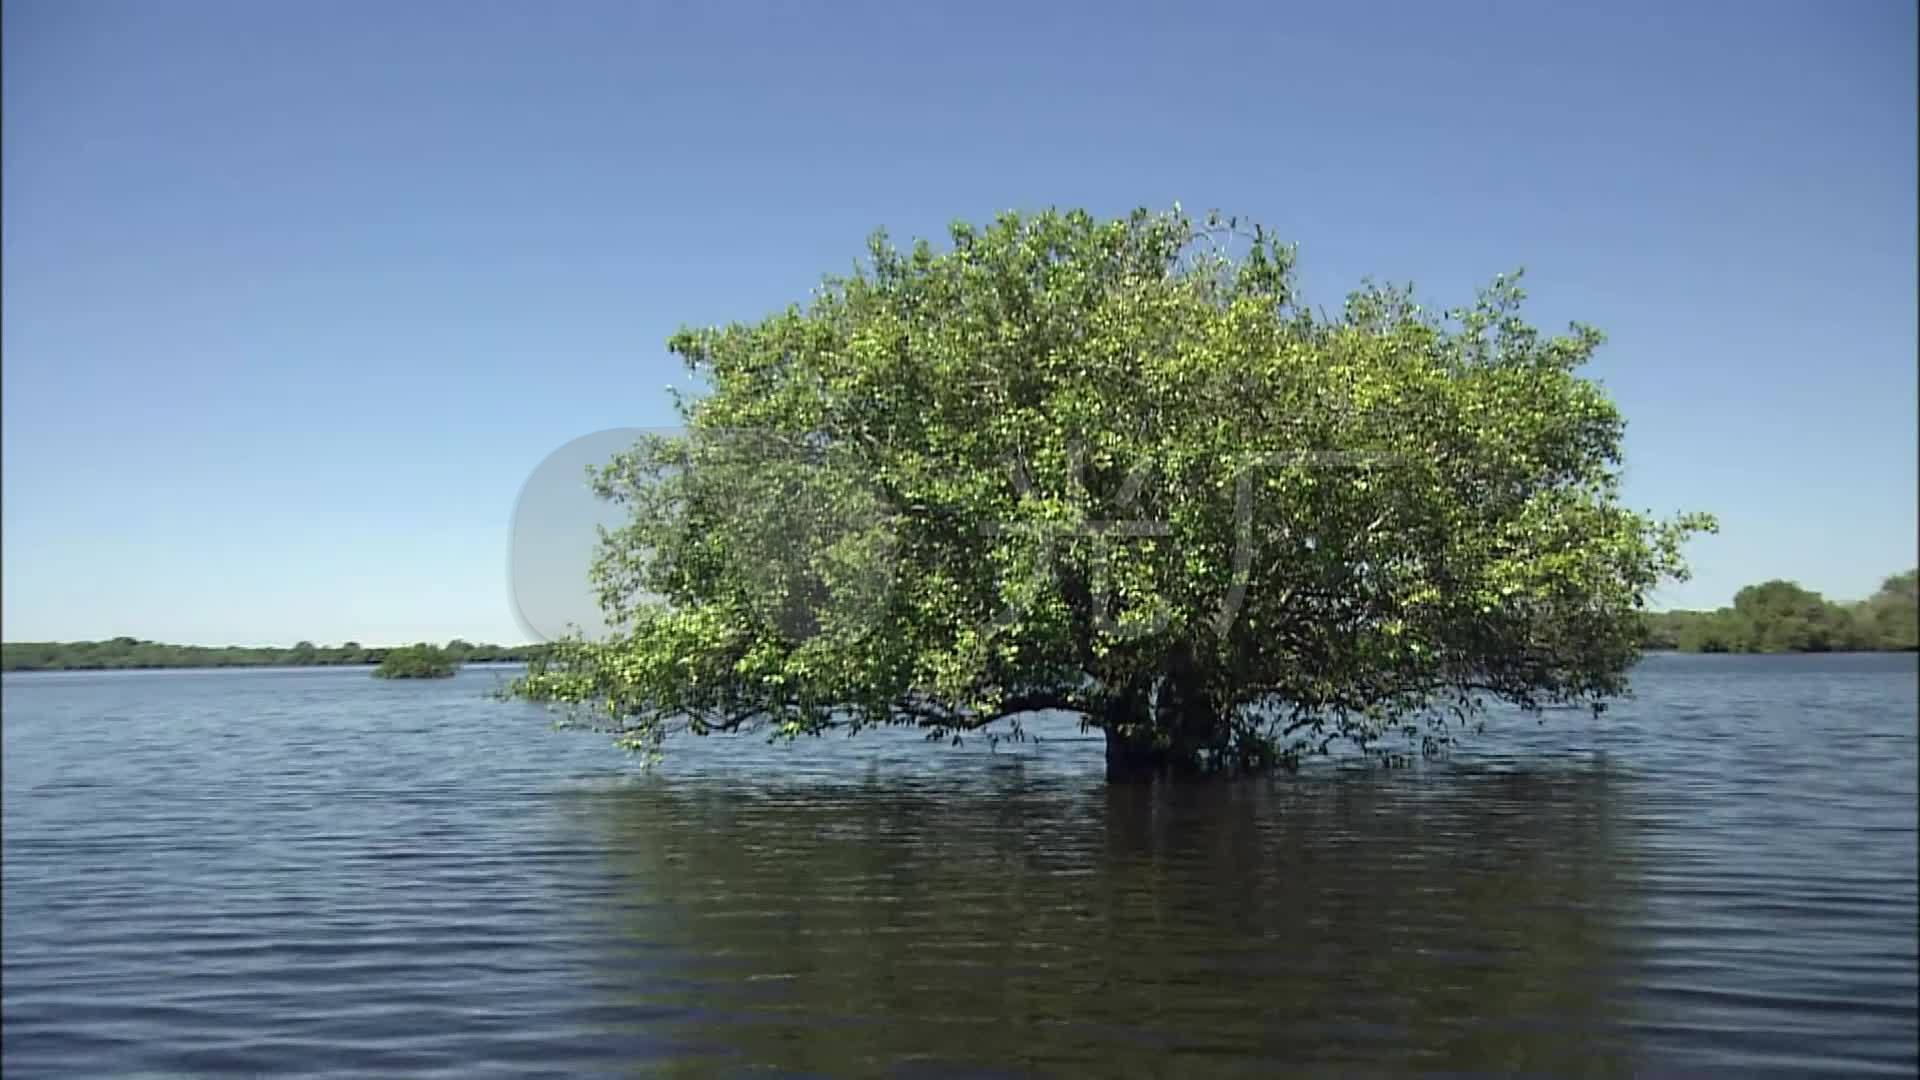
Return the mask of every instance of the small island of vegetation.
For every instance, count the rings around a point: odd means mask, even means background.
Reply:
[[[386,679],[442,678],[453,677],[459,665],[447,651],[426,642],[391,650],[372,673],[374,677]]]

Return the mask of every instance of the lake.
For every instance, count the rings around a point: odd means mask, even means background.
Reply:
[[[1568,1074],[1913,1075],[1917,1067],[1916,670],[1913,655],[1742,657],[1653,655],[1635,671],[1636,697],[1598,719],[1581,710],[1497,719],[1448,758],[1390,772],[1328,762],[1299,774],[1207,785],[1107,786],[1098,738],[1044,723],[1040,743],[952,748],[893,731],[772,748],[757,739],[680,741],[651,774],[594,734],[554,731],[540,709],[486,699],[506,671],[469,669],[451,681],[386,683],[358,669],[26,674],[4,679],[4,955],[0,1063],[8,1077],[215,1073],[381,1075],[1257,1076],[1475,1072]]]

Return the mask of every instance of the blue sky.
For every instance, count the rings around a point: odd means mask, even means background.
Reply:
[[[1638,508],[1717,511],[1723,534],[1694,543],[1695,581],[1662,591],[1663,606],[1717,606],[1743,584],[1780,575],[1849,599],[1916,561],[1915,6],[1890,0],[1831,3],[1244,5],[724,5],[613,3],[246,3],[8,0],[4,28],[4,632],[7,640],[131,636],[200,643],[431,639],[525,640],[508,587],[509,523],[520,488],[551,453],[595,431],[672,423],[665,385],[685,378],[663,343],[676,326],[760,317],[849,265],[875,225],[906,239],[1008,208],[1218,207],[1260,220],[1299,243],[1308,296],[1331,307],[1364,275],[1414,283],[1437,306],[1459,302],[1495,273],[1525,265],[1536,322],[1592,321],[1611,338],[1592,368],[1629,416],[1627,498]]]

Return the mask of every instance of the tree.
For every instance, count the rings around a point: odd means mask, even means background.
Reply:
[[[1698,616],[1684,623],[1679,635],[1678,644],[1683,651],[1713,653],[1737,653],[1757,651],[1757,637],[1750,619],[1730,608],[1724,608],[1710,613],[1690,613]]]
[[[1910,570],[1886,579],[1877,593],[1855,609],[1855,624],[1859,633],[1879,649],[1912,651],[1920,647],[1920,571]]]
[[[1742,589],[1735,597],[1733,608],[1753,628],[1752,651],[1775,652],[1827,651],[1845,647],[1849,629],[1844,611],[1829,603],[1818,593],[1804,588],[1794,582],[1777,579]]]
[[[1410,289],[1367,285],[1335,317],[1312,313],[1295,293],[1293,250],[1231,219],[1198,225],[1177,210],[1101,222],[1082,212],[1003,216],[983,230],[956,223],[950,252],[898,251],[876,234],[867,264],[764,322],[679,332],[668,343],[710,387],[703,397],[677,399],[686,433],[649,438],[592,475],[597,492],[628,507],[631,519],[605,536],[593,573],[613,636],[561,643],[513,687],[524,697],[579,706],[634,748],[655,751],[668,733],[765,729],[778,737],[901,723],[953,738],[1041,710],[1065,710],[1105,733],[1110,774],[1270,766],[1345,738],[1369,747],[1399,731],[1435,747],[1493,698],[1532,709],[1617,695],[1642,640],[1638,610],[1656,582],[1686,574],[1679,545],[1712,519],[1690,514],[1662,523],[1617,503],[1622,417],[1597,386],[1575,374],[1603,339],[1584,325],[1549,339],[1521,320],[1518,281],[1503,276],[1471,308],[1441,316],[1415,305]]]

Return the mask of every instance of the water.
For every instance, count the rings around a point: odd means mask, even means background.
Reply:
[[[1499,724],[1449,760],[1391,773],[1332,768],[1244,783],[1149,789],[1105,785],[1099,746],[1066,724],[1038,745],[949,748],[882,732],[783,749],[748,740],[683,743],[649,776],[596,736],[550,731],[538,710],[485,700],[500,671],[470,670],[450,682],[382,682],[360,669],[11,675],[4,682],[4,1071],[8,1077],[155,1074],[526,1075],[683,1074],[1181,1076],[1448,1072],[1912,1075],[1916,1068],[1916,688],[1913,656],[1654,657],[1636,672],[1638,699],[1597,721],[1577,711]]]

